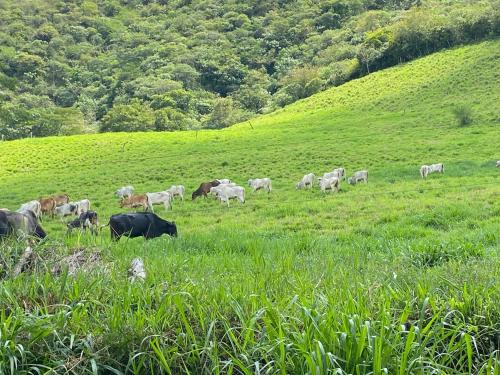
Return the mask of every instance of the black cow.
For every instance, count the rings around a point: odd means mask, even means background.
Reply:
[[[26,235],[35,237],[42,239],[46,237],[46,233],[39,224],[35,214],[29,210],[23,213],[13,212],[5,210],[0,210],[0,237],[6,236],[20,232]]]
[[[170,222],[162,219],[153,213],[145,212],[134,213],[118,214],[111,216],[109,222],[112,240],[119,240],[122,235],[132,238],[142,236],[147,239],[158,237],[163,234],[167,234],[171,236],[177,236],[177,228],[174,222]]]
[[[80,214],[79,218],[72,221],[67,224],[68,229],[68,233],[70,233],[72,229],[79,228],[85,230],[89,228],[92,234],[97,234],[98,222],[98,214],[94,211],[87,211]]]

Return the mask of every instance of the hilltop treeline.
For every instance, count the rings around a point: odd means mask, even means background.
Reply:
[[[102,131],[177,130],[203,128],[222,128],[260,113],[267,112],[313,94],[327,87],[341,84],[353,78],[448,47],[500,35],[500,14],[498,1],[352,0],[285,1],[281,0],[220,1],[216,0],[18,0],[0,2],[0,132],[6,139]]]

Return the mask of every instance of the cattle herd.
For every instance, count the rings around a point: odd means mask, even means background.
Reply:
[[[145,212],[135,212],[112,215],[106,225],[99,226],[97,213],[91,210],[91,202],[87,199],[71,202],[67,194],[61,194],[30,201],[21,205],[18,210],[0,209],[0,238],[10,235],[15,235],[19,238],[27,236],[39,239],[45,238],[46,234],[40,224],[43,216],[57,217],[61,219],[68,216],[78,216],[73,220],[65,224],[69,234],[73,229],[88,230],[93,234],[98,234],[99,229],[106,226],[110,226],[111,238],[117,241],[121,236],[134,237],[142,236],[147,239],[167,234],[171,236],[177,236],[177,228],[174,222],[170,222],[162,219],[155,214],[153,206],[157,204],[162,204],[166,210],[171,209],[174,198],[184,200],[185,188],[181,185],[173,185],[165,191],[142,194],[135,194],[133,186],[129,185],[116,190],[115,194],[120,200],[120,208],[141,208]],[[296,185],[296,190],[307,189],[312,189],[316,182],[323,193],[329,192],[339,192],[341,181],[346,180],[348,184],[354,185],[360,182],[368,183],[368,171],[364,170],[355,172],[351,177],[346,177],[345,168],[340,167],[317,178],[313,173],[306,174]],[[210,195],[222,203],[228,206],[231,198],[245,204],[245,188],[240,186],[228,179],[217,179],[201,183],[192,194],[192,200],[202,196],[206,198]],[[248,179],[248,186],[255,192],[261,189],[269,194],[272,190],[272,182],[270,178]],[[444,173],[444,166],[441,162],[437,164],[424,165],[419,169],[421,178],[426,179],[430,173]],[[496,162],[496,167],[500,167],[500,160]]]

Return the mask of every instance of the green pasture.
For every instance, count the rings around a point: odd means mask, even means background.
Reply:
[[[42,225],[50,236],[36,248],[38,260],[34,269],[15,278],[9,276],[25,245],[8,241],[1,245],[0,318],[0,373],[145,374],[211,373],[236,374],[499,374],[500,337],[500,169],[494,166],[500,155],[500,41],[493,41],[442,52],[395,68],[384,70],[319,94],[271,114],[219,131],[164,133],[123,133],[22,140],[0,143],[0,206],[15,209],[25,201],[64,191],[73,199],[89,198],[104,225],[111,214],[123,212],[112,192],[131,183],[138,193],[164,190],[173,184],[185,184],[187,192],[184,202],[175,200],[172,212],[156,205],[155,212],[178,225],[179,237],[146,241],[140,238],[111,243],[107,227],[96,239],[88,235],[65,236],[65,225],[58,219],[44,218]],[[269,177],[274,181],[271,194],[247,192],[244,206],[232,201],[229,209],[212,199],[191,201],[190,193],[203,181],[225,177],[245,186],[249,178]],[[369,183],[351,186],[344,182],[338,194],[322,194],[319,189],[296,191],[295,184],[305,173],[321,174],[341,165],[349,175],[360,168],[369,170]],[[76,275],[51,275],[52,266],[78,249],[101,254],[98,264]],[[130,261],[137,256],[144,260],[148,278],[142,283],[129,284],[126,276]],[[474,122],[469,126],[459,128],[451,110],[459,104],[470,107]],[[419,166],[441,161],[446,172],[420,179]]]

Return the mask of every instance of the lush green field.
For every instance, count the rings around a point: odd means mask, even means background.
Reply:
[[[495,41],[443,52],[397,68],[385,70],[320,94],[274,113],[223,131],[164,133],[109,134],[24,140],[0,144],[0,206],[16,209],[22,202],[58,192],[68,192],[73,199],[89,198],[105,224],[110,214],[122,212],[113,193],[120,185],[133,184],[137,192],[158,191],[175,184],[184,184],[189,192],[185,202],[176,201],[171,212],[155,209],[161,216],[177,223],[179,238],[133,239],[111,245],[107,228],[95,239],[87,235],[66,237],[64,224],[48,218],[42,223],[50,237],[36,249],[38,261],[34,270],[12,279],[9,274],[24,246],[6,242],[0,254],[5,263],[0,289],[0,373],[64,373],[155,373],[410,374],[498,374],[500,370],[500,245],[500,169],[495,168],[500,140],[500,42]],[[247,192],[247,203],[225,207],[212,200],[190,200],[190,193],[204,180],[227,177],[243,185],[248,178],[271,177],[274,189],[271,194]],[[342,184],[340,194],[323,195],[319,190],[295,191],[295,183],[306,173],[320,174],[341,165],[351,172],[368,168],[370,183],[353,186]],[[101,254],[96,267],[73,275],[52,276],[51,269],[64,256],[80,249]],[[147,281],[130,285],[127,279],[127,266],[136,255],[145,260]],[[474,124],[458,128],[451,109],[460,104],[471,106]],[[433,174],[423,182],[418,173],[421,164],[444,162],[445,175]]]

